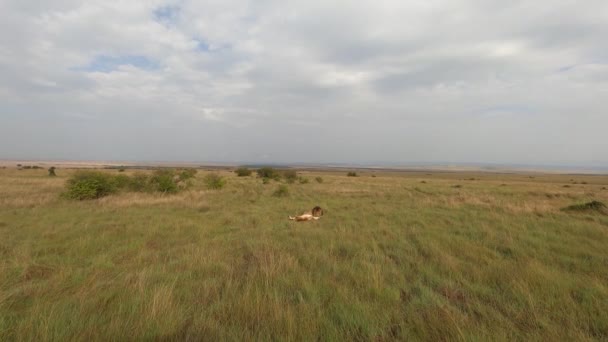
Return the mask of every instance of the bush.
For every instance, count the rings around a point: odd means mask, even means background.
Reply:
[[[263,184],[267,184],[270,183],[270,179],[268,178],[263,178],[262,181]]]
[[[197,172],[197,170],[192,168],[188,169],[186,169],[181,171],[179,175],[179,180],[181,181],[185,181],[194,178]]]
[[[52,177],[56,176],[55,170],[57,169],[53,166],[48,169],[49,176],[53,176]]]
[[[151,192],[156,191],[164,193],[177,193],[180,189],[180,176],[174,170],[166,169],[156,171],[150,176],[140,172],[130,176],[122,174],[116,175],[107,174],[95,171],[81,171],[76,173],[73,177],[69,179],[67,184],[68,188],[64,196],[73,199],[96,199],[122,190],[138,192]]]
[[[599,201],[595,201],[587,202],[587,203],[571,205],[562,209],[562,210],[567,211],[581,211],[594,212],[606,213],[607,211],[607,206],[603,203]]]
[[[238,177],[246,177],[251,175],[252,173],[253,172],[249,169],[245,167],[241,167],[237,169],[236,168],[235,173],[236,173]]]
[[[353,171],[347,173],[348,178],[349,177],[356,177],[358,176],[356,172],[351,172]]]
[[[323,181],[324,181],[322,177],[319,176],[314,179],[318,182],[316,183],[323,183]]]
[[[122,189],[127,188],[129,187],[131,182],[131,178],[126,175],[118,175],[116,176],[110,176],[113,180],[114,184],[117,189]]]
[[[299,177],[298,179],[300,184],[307,184],[309,183],[309,179],[303,177]]]
[[[173,170],[156,170],[150,179],[150,184],[152,190],[164,193],[175,193],[179,191],[179,189],[175,178],[175,174]]]
[[[127,188],[132,191],[139,192],[151,191],[150,178],[149,176],[143,173],[139,172],[131,176]]]
[[[265,178],[273,179],[279,181],[281,176],[279,172],[274,169],[270,167],[264,167],[257,170],[258,177]]]
[[[279,185],[279,186],[273,195],[277,197],[285,197],[289,195],[289,190],[287,186],[283,184],[284,185]]]
[[[205,176],[205,183],[208,189],[219,189],[223,188],[225,184],[225,180],[219,175],[215,173],[211,173]]]
[[[297,172],[294,170],[287,170],[283,172],[283,176],[287,182],[288,183],[292,184],[293,183],[297,180]]]
[[[65,197],[72,199],[83,200],[100,198],[116,192],[117,188],[113,178],[106,174],[94,171],[78,171],[68,180],[67,184],[68,188],[66,193],[64,193]]]
[[[125,172],[125,168],[121,167],[118,169],[118,172]]]

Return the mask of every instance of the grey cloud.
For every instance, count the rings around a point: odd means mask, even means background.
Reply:
[[[608,4],[603,1],[485,1],[473,0],[416,2],[386,1],[194,1],[135,0],[127,2],[46,1],[11,0],[0,3],[0,158],[41,158],[294,162],[460,162],[587,165],[608,167],[608,141],[601,127],[608,127],[605,99],[608,91],[608,50],[603,42],[608,32]],[[154,63],[154,67],[141,66],[133,56]],[[109,65],[99,64],[99,56],[107,56]]]

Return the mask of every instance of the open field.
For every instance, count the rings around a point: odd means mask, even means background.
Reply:
[[[408,340],[608,340],[608,216],[597,212],[563,212],[563,206],[595,200],[608,203],[608,176],[434,172],[360,172],[360,177],[346,177],[345,172],[300,172],[310,183],[289,185],[289,197],[272,196],[279,183],[264,184],[255,177],[238,177],[229,171],[219,172],[228,179],[225,189],[206,191],[202,179],[206,172],[199,171],[191,188],[175,195],[123,193],[91,201],[69,201],[59,197],[72,170],[57,170],[58,177],[48,177],[46,170],[19,170],[0,168],[0,340],[256,340],[352,340],[375,341]],[[309,209],[316,204],[325,208],[325,216],[317,222],[293,223],[286,217]],[[314,177],[323,176],[323,183],[316,183]]]

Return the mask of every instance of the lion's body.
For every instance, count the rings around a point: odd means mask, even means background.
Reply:
[[[317,206],[310,211],[304,213],[298,216],[290,216],[289,219],[292,220],[299,222],[303,221],[307,221],[318,220],[323,215],[323,211],[321,207]]]

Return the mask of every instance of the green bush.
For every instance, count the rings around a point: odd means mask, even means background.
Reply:
[[[270,183],[270,179],[268,178],[263,178],[262,181],[263,184],[267,184]]]
[[[205,176],[205,183],[208,189],[219,189],[223,188],[225,184],[225,180],[219,175],[215,173],[211,173]]]
[[[280,180],[281,176],[279,172],[274,169],[270,167],[264,167],[257,170],[257,172],[258,176],[262,178],[267,178],[276,180]]]
[[[287,170],[283,172],[283,177],[285,178],[286,182],[290,184],[294,183],[297,179],[297,172],[294,170]]]
[[[562,210],[567,211],[585,211],[594,212],[592,211],[603,213],[607,213],[608,209],[608,207],[603,203],[599,201],[593,201],[589,202],[580,204],[571,205],[562,209]]]
[[[289,190],[287,186],[283,184],[284,185],[279,185],[279,186],[273,195],[277,197],[285,197],[289,195]]]
[[[197,170],[193,168],[189,168],[191,169],[186,169],[181,171],[179,175],[179,180],[181,181],[185,181],[194,178],[197,172]]]
[[[152,190],[150,182],[150,177],[144,173],[139,172],[131,176],[128,185],[127,189],[131,191],[138,192],[152,191]]]
[[[322,177],[319,176],[314,179],[318,182],[316,183],[323,183],[323,181],[324,181]]]
[[[251,175],[252,173],[253,172],[249,169],[245,167],[241,167],[237,169],[236,168],[235,173],[236,173],[238,177],[246,177]]]
[[[117,191],[116,183],[111,176],[100,172],[92,171],[77,171],[67,182],[67,190],[64,194],[67,198],[79,200],[95,199],[103,197],[113,193]]]
[[[120,174],[122,175],[113,176],[107,175],[111,177],[114,184],[117,189],[122,189],[130,187],[131,179],[129,176]]]
[[[348,178],[349,177],[356,177],[358,176],[356,172],[351,172],[353,171],[347,173]]]
[[[53,166],[48,169],[49,176],[53,176],[52,177],[56,176],[55,170],[57,169]]]
[[[300,177],[299,176],[298,180],[300,184],[307,184],[309,183],[309,179],[308,178]]]
[[[175,193],[179,191],[179,188],[176,181],[175,176],[176,176],[174,170],[162,169],[154,172],[154,173],[150,179],[150,184],[152,190],[164,193]]]

